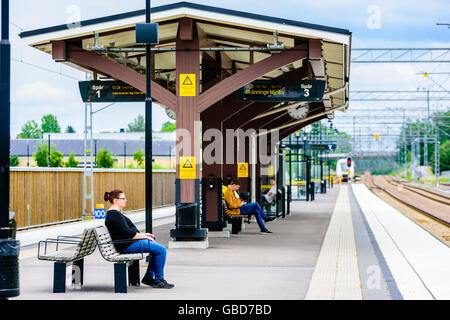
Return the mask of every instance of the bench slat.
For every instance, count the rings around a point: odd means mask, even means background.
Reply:
[[[235,215],[230,213],[227,206],[226,202],[223,198],[222,200],[223,208],[224,213],[229,217],[233,219],[240,218],[248,218],[248,216],[246,215]]]
[[[122,254],[118,252],[112,242],[113,242],[108,230],[105,226],[101,226],[94,229],[94,233],[95,233],[100,251],[105,260],[112,262],[124,262],[128,261],[139,260],[143,258],[143,255],[139,254],[140,253],[134,254]]]

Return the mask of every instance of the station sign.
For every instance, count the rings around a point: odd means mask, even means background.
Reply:
[[[83,102],[99,103],[108,102],[141,102],[145,101],[146,94],[143,92],[121,81],[80,81],[79,86],[80,92]]]
[[[281,81],[261,80],[257,80],[246,85],[238,90],[237,95],[239,100],[248,101],[272,101],[276,102],[283,101],[307,101],[318,102],[322,101],[325,89],[326,82],[321,80],[307,80],[301,81],[291,80]]]
[[[311,151],[312,150],[320,150],[331,151],[335,151],[337,146],[337,144],[333,144],[329,143],[331,144],[310,144]]]
[[[309,146],[311,150],[331,151],[335,151],[337,147],[337,144],[335,143],[307,143],[307,147]],[[302,149],[304,148],[304,144],[300,143],[301,144],[297,144],[291,143],[293,144],[286,143],[282,143],[288,147],[295,146],[295,148]]]

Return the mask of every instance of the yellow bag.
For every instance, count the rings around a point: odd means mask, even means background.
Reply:
[[[222,196],[223,196],[228,188],[227,186],[223,185],[222,186],[222,194],[223,192]]]

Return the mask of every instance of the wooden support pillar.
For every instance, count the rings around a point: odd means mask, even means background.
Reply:
[[[180,21],[177,34],[176,43],[176,125],[176,157],[177,161],[176,172],[176,229],[170,230],[170,236],[177,241],[192,241],[203,240],[207,238],[207,230],[200,228],[200,166],[201,160],[200,147],[201,137],[200,133],[201,129],[200,114],[197,107],[200,88],[199,84],[200,76],[200,57],[198,33],[195,22],[190,18],[182,17]],[[195,177],[182,177],[182,166],[192,167],[193,162],[180,161],[180,157],[195,157]],[[179,204],[192,204],[196,202],[196,207],[183,207]]]
[[[199,43],[195,23],[189,18],[181,18],[180,21],[176,43],[177,50],[176,55],[176,65],[177,97],[176,118],[177,164],[179,164],[179,156],[196,156],[196,178],[200,180],[200,164],[201,160],[200,155],[200,114],[197,110],[197,103],[199,92],[200,65],[199,64]],[[196,201],[195,186],[195,180],[191,179],[180,179],[180,203],[192,203]],[[195,88],[196,92],[195,96],[183,96],[183,92],[180,92],[180,76],[184,74],[195,75]],[[179,165],[177,165],[176,174],[178,180],[180,177],[180,172]],[[193,76],[189,79],[194,82]]]

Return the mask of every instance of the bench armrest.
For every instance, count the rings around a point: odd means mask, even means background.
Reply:
[[[62,239],[66,239],[64,238],[71,239],[78,239],[80,242],[83,237],[81,236],[61,236],[61,235],[57,237],[57,240]]]
[[[56,243],[56,251],[58,251],[58,246],[60,243],[63,244],[78,244],[81,242],[79,241],[75,241],[65,240],[49,238],[48,239],[39,241],[38,244],[38,260],[40,255],[41,250],[40,249],[41,243],[45,243],[45,247],[44,254],[48,253],[47,252],[47,244],[50,243]]]

